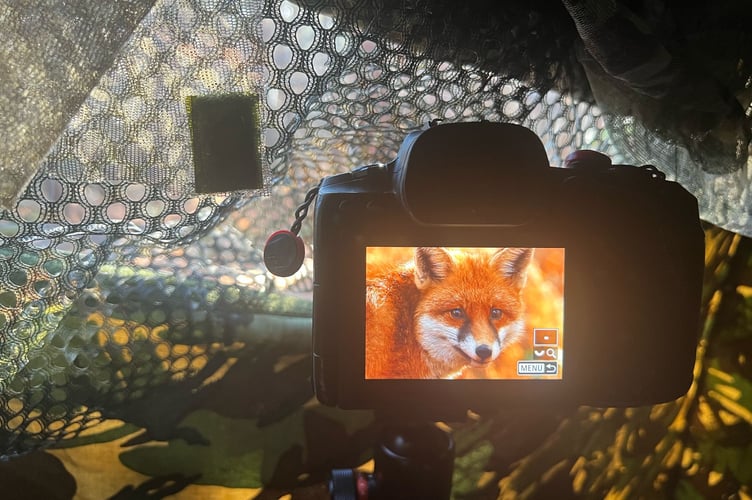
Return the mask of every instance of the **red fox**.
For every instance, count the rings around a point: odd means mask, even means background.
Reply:
[[[486,366],[521,337],[524,324],[524,307],[522,294],[533,249],[505,248],[494,251],[479,249],[448,249],[429,247],[415,248],[413,261],[406,264],[369,265],[366,272],[366,378],[412,379],[417,378],[457,378],[465,368]]]

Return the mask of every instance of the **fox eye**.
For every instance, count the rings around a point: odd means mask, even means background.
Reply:
[[[450,316],[455,319],[463,319],[464,317],[464,311],[460,308],[454,308],[449,311]]]
[[[493,320],[497,320],[501,318],[503,314],[502,310],[497,308],[493,308],[491,309],[490,318]]]

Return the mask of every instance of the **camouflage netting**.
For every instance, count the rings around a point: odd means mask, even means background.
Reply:
[[[0,52],[3,150],[0,154],[4,210],[0,219],[0,456],[13,456],[69,438],[108,417],[138,422],[138,412],[161,398],[197,391],[229,358],[262,344],[269,334],[304,349],[309,341],[311,262],[290,279],[273,278],[264,269],[259,251],[270,231],[290,226],[295,207],[323,176],[393,157],[405,134],[434,119],[507,121],[523,124],[539,134],[554,166],[575,149],[603,150],[617,162],[654,163],[700,198],[704,219],[751,235],[746,147],[749,67],[744,66],[749,40],[743,28],[709,73],[731,99],[716,117],[711,108],[689,131],[672,126],[668,117],[676,103],[624,77],[638,78],[630,68],[610,73],[598,28],[623,16],[611,3],[594,14],[550,2],[499,3],[372,0],[179,0],[114,2],[0,1],[0,27],[8,37]],[[265,98],[262,112],[266,191],[195,196],[186,97],[219,93],[257,93]],[[648,11],[644,25],[661,34],[673,11]],[[669,80],[693,83],[681,70],[671,70]],[[671,27],[689,38],[696,27],[687,23]],[[701,53],[693,62],[693,70],[703,73]],[[308,220],[301,235],[309,242],[311,225]],[[617,79],[619,92],[607,83]]]

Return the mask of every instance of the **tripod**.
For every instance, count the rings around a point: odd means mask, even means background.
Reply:
[[[333,469],[330,484],[331,498],[338,500],[393,499],[450,499],[455,452],[453,440],[449,434],[432,423],[416,421],[403,423],[388,422],[382,429],[374,450],[374,474],[363,473],[349,469]]]

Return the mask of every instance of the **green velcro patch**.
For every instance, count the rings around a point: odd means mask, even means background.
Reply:
[[[191,130],[194,161],[194,177],[196,193],[201,194],[257,189],[263,188],[263,173],[260,146],[260,121],[258,96],[249,94],[216,94],[218,95],[190,96],[186,99],[187,111]]]

